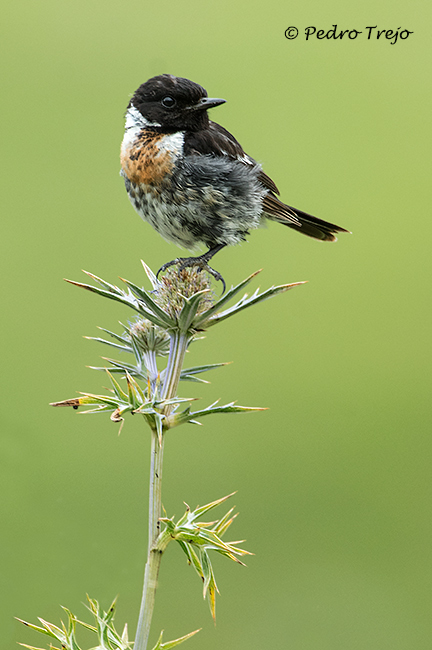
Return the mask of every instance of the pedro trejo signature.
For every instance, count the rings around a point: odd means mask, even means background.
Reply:
[[[356,40],[360,35],[367,40],[376,40],[387,41],[394,45],[399,40],[407,40],[414,31],[399,27],[397,29],[379,28],[378,25],[366,26],[362,30],[354,29],[338,29],[337,24],[333,24],[331,30],[320,29],[315,26],[309,26],[304,29],[305,37],[306,41],[318,39],[319,40]],[[297,38],[299,31],[297,27],[291,26],[285,30],[285,36],[289,41]]]

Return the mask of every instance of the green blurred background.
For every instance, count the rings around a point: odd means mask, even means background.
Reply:
[[[116,426],[103,416],[82,417],[71,411],[49,409],[48,402],[73,397],[77,390],[98,392],[107,380],[87,368],[108,351],[81,337],[98,335],[97,324],[112,329],[132,315],[124,308],[65,284],[62,277],[83,280],[82,267],[115,283],[118,275],[142,283],[141,257],[154,269],[179,254],[133,212],[118,173],[124,111],[132,91],[150,76],[165,72],[191,78],[228,102],[210,115],[231,131],[276,181],[286,202],[353,230],[334,245],[321,244],[274,224],[251,234],[248,244],[219,253],[216,265],[230,284],[263,266],[264,270],[254,287],[309,279],[309,283],[220,325],[190,351],[190,363],[235,362],[213,373],[210,386],[182,384],[182,395],[202,395],[204,405],[217,399],[270,407],[266,413],[218,417],[172,432],[167,439],[163,501],[169,514],[181,514],[184,500],[195,506],[238,489],[235,502],[242,514],[232,530],[255,553],[244,570],[222,558],[214,559],[219,587],[218,624],[214,627],[197,578],[178,548],[169,548],[162,565],[152,638],[164,627],[167,640],[202,626],[202,632],[188,643],[188,648],[288,648],[298,650],[424,650],[432,645],[431,462],[429,359],[429,294],[426,271],[432,234],[427,159],[430,149],[430,2],[255,2],[251,1],[128,3],[97,0],[47,1],[18,0],[4,7],[0,44],[3,64],[2,281],[3,398],[1,448],[1,647],[14,649],[16,640],[42,646],[44,641],[12,618],[59,620],[61,603],[82,616],[86,591],[105,606],[119,593],[118,621],[135,630],[145,557],[149,436],[140,420],[129,418],[119,438]],[[305,41],[302,30],[310,25],[328,30],[333,25],[363,31],[366,25],[415,31],[405,42],[367,41],[364,33],[354,41]],[[299,27],[300,37],[288,42],[283,33],[290,24]]]

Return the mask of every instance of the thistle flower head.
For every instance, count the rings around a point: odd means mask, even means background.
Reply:
[[[156,301],[162,309],[168,313],[174,319],[178,318],[185,304],[185,300],[189,299],[196,294],[201,293],[202,296],[195,314],[200,314],[204,312],[214,304],[215,296],[211,288],[211,283],[209,275],[204,271],[195,267],[191,267],[180,270],[174,269],[169,269],[161,279],[154,296]]]
[[[169,335],[165,330],[145,318],[138,318],[135,322],[129,323],[130,327],[125,331],[126,338],[133,339],[143,353],[153,352],[160,356],[166,355],[169,351]]]

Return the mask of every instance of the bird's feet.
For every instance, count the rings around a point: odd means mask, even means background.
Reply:
[[[168,268],[175,265],[178,265],[178,270],[181,271],[186,268],[191,267],[196,267],[207,272],[217,280],[222,282],[223,289],[222,293],[224,293],[226,289],[226,285],[224,279],[221,274],[211,267],[209,266],[208,261],[212,255],[209,256],[207,252],[201,256],[195,257],[182,258],[180,257],[166,263],[160,268],[156,274],[156,278]]]

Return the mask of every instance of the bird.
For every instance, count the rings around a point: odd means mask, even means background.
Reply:
[[[212,257],[223,248],[245,241],[251,230],[259,227],[264,219],[270,219],[308,236],[321,241],[336,241],[336,233],[349,231],[284,203],[278,198],[279,190],[275,183],[263,170],[261,164],[246,153],[233,135],[221,125],[209,119],[208,110],[224,104],[226,99],[208,97],[207,91],[200,85],[188,79],[167,74],[151,77],[133,93],[126,110],[125,131],[121,147],[121,171],[128,196],[137,213],[165,239],[189,250],[205,245],[208,250],[199,256],[179,257],[162,265],[157,275],[174,265],[178,265],[179,269],[196,266],[207,271],[225,286],[224,280],[219,272],[208,265]]]

